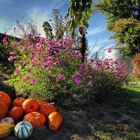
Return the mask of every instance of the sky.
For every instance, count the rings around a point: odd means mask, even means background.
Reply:
[[[37,28],[37,29],[41,35],[41,36],[45,37],[45,34],[43,30],[42,25],[44,21],[48,21],[51,19],[52,13],[52,9],[59,9],[61,14],[64,16],[65,16],[69,6],[69,0],[0,0],[0,33],[4,33],[6,30],[7,34],[13,34],[13,28],[16,27],[16,21],[24,22],[28,20],[30,18],[34,21],[36,22]],[[87,34],[88,46],[91,50],[92,49],[94,45],[94,49],[92,51],[92,53],[96,52],[99,49],[104,46],[106,47],[104,49],[114,46],[115,46],[115,40],[109,40],[109,37],[114,34],[106,30],[106,19],[105,15],[102,15],[96,12],[97,13],[94,12],[89,20],[89,26],[87,30]],[[101,58],[104,54],[104,50],[102,50],[99,55],[100,55]],[[11,27],[12,29],[12,31],[8,28]]]

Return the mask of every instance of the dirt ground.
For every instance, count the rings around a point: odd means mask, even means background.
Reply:
[[[48,129],[47,122],[46,125],[38,129],[34,129],[33,133],[32,134],[27,140],[139,140],[140,138],[140,116],[140,104],[131,103],[123,102],[123,100],[119,101],[117,100],[115,101],[111,101],[108,103],[104,104],[100,104],[96,103],[92,106],[85,106],[81,109],[79,109],[79,111],[68,110],[68,109],[57,106],[58,111],[62,114],[63,118],[63,123],[59,129],[59,130],[55,132],[52,132]],[[8,86],[5,81],[6,81],[8,77],[4,75],[0,75],[0,90],[3,91],[7,92],[11,97],[13,100],[15,97],[15,93],[14,88]],[[2,140],[17,140],[19,139],[14,136],[14,132],[10,135]],[[130,105],[130,104],[134,104],[131,106]],[[133,105],[134,105],[134,108],[132,108]]]

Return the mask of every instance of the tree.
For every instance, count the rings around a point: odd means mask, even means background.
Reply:
[[[140,1],[138,0],[102,0],[99,2],[94,4],[94,6],[93,10],[97,10],[100,11],[101,14],[105,14],[107,18],[106,17],[107,23],[107,30],[111,31],[115,34],[109,38],[111,39],[115,39],[117,43],[117,45],[124,44],[125,44],[125,46],[129,52],[126,52],[125,56],[133,56],[137,53],[140,53]],[[126,48],[121,49],[124,51],[125,49]]]
[[[73,28],[75,28],[82,25],[87,28],[88,28],[89,24],[88,25],[88,20],[92,15],[91,7],[92,5],[92,0],[70,0],[70,5],[67,12],[65,16],[65,20],[68,20],[69,17],[70,19],[67,23],[67,27],[68,25],[69,30]]]
[[[88,47],[87,43],[86,34],[86,29],[82,26],[81,25],[78,29],[78,27],[74,27],[69,30],[65,20],[64,20],[62,15],[60,15],[60,10],[56,9],[53,9],[52,12],[52,20],[51,18],[50,22],[46,21],[43,23],[43,27],[47,38],[50,39],[57,38],[55,39],[60,40],[65,36],[69,38],[75,38],[77,40],[75,44],[76,45],[79,47],[77,49],[73,48],[73,50],[77,51],[78,50],[80,51],[82,56],[81,61],[83,64],[85,59],[85,54],[87,50],[87,45]]]
[[[45,33],[46,37],[51,40],[51,38],[52,40],[54,36],[52,32],[53,30],[49,22],[47,21],[45,21],[42,26],[43,26]]]

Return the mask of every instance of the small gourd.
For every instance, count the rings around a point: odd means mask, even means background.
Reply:
[[[63,117],[62,116],[59,112],[55,111],[57,112],[52,112],[48,117],[48,121],[49,129],[52,131],[57,131],[61,125],[63,121]]]
[[[6,122],[2,123],[0,123],[0,139],[4,138],[10,135],[13,130],[14,130],[15,124],[10,123]]]
[[[14,131],[15,136],[20,139],[25,139],[31,136],[32,132],[33,132],[33,128],[31,124],[29,122],[25,121],[22,121],[20,122],[15,126]]]
[[[6,117],[2,119],[1,119],[0,123],[2,123],[6,122],[14,124],[14,119],[11,117]]]

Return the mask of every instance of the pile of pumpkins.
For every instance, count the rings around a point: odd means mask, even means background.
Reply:
[[[12,101],[9,95],[3,91],[0,91],[0,139],[9,136],[11,133],[13,131],[16,137],[20,139],[25,139],[32,135],[33,129],[43,127],[47,121],[48,127],[51,131],[57,131],[61,125],[63,121],[63,119],[62,115],[58,112],[56,106],[55,107],[54,103],[50,103],[47,101],[41,101],[34,98],[31,98],[27,99],[23,97],[18,97]]]

